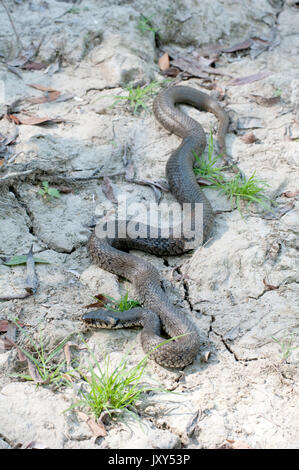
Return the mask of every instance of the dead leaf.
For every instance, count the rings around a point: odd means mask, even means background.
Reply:
[[[247,133],[243,136],[242,137],[243,142],[246,144],[250,144],[254,143],[258,140],[254,133],[252,132],[248,133]]]
[[[267,289],[268,290],[275,290],[279,288],[279,286],[276,286],[268,284],[264,278],[263,281],[263,282],[265,286]]]
[[[56,189],[60,192],[66,194],[73,192],[73,188],[72,188],[65,186],[51,186]]]
[[[50,92],[46,92],[46,94],[44,96],[40,97],[27,98],[26,101],[32,104],[38,104],[55,101],[60,97],[61,93],[58,91],[52,91]]]
[[[40,91],[55,92],[56,90],[50,87],[38,84],[28,84],[28,86],[29,86]]]
[[[159,58],[158,63],[160,70],[164,71],[168,69],[170,66],[170,61],[169,56],[167,52],[166,52]]]
[[[295,204],[295,200],[294,199],[284,205],[273,209],[273,210],[268,212],[264,214],[263,215],[262,217],[269,220],[274,219],[278,219],[294,208]]]
[[[233,86],[237,86],[246,84],[251,83],[255,81],[261,80],[266,78],[272,74],[272,72],[266,70],[247,76],[242,77],[238,77],[234,79],[230,82],[227,84]]]
[[[31,61],[30,61],[25,64],[21,66],[21,69],[30,70],[39,70],[46,69],[47,67],[47,65],[43,63],[39,63]]]
[[[96,307],[101,308],[105,307],[106,304],[110,302],[111,302],[108,298],[101,294],[97,294],[99,295],[93,296],[97,299],[98,299],[96,303],[94,303],[84,306],[84,308],[92,308]]]
[[[274,27],[271,31],[271,36],[269,37],[252,37],[251,39],[252,41],[250,53],[251,58],[254,59],[259,56],[259,55],[265,51],[274,49],[274,47],[278,46],[280,43],[280,38],[279,34],[278,29]]]
[[[27,359],[25,355],[18,346],[13,340],[6,337],[4,338],[5,342],[5,345],[6,349],[11,349],[14,347],[17,349],[18,357],[20,361],[24,361]]]
[[[4,352],[9,350],[13,348],[14,346],[9,339],[8,339],[4,336],[2,337],[0,337],[0,352]]]
[[[20,122],[19,118],[15,115],[11,114],[8,114],[6,115],[8,119],[18,125],[20,124]]]
[[[74,347],[81,350],[83,349],[87,349],[85,348],[87,347],[78,345],[76,343],[70,342],[66,342],[63,348],[66,360],[68,367],[72,366],[71,365],[71,347]]]
[[[41,117],[35,116],[31,116],[27,118],[18,117],[14,116],[14,118],[17,118],[19,124],[26,125],[39,125],[47,123],[59,123],[64,122],[64,119],[57,118]]]
[[[171,65],[177,67],[183,71],[187,72],[193,76],[201,78],[208,78],[207,74],[228,75],[217,68],[210,67],[211,64],[215,62],[215,58],[209,59],[201,56],[197,56],[196,58],[191,57],[185,58],[179,57],[171,61]]]
[[[299,190],[295,190],[297,191],[287,191],[283,193],[282,192],[282,196],[289,198],[293,198],[297,196],[298,193],[299,195]]]
[[[7,332],[8,328],[8,324],[9,324],[8,320],[0,320],[0,332]]]
[[[209,180],[206,179],[199,176],[199,177],[196,178],[196,181],[201,185],[206,186],[210,186],[214,184],[214,183]]]
[[[80,411],[76,410],[76,412],[81,419],[82,420],[87,423],[92,432],[94,437],[105,437],[107,434],[104,424],[98,419],[97,422],[95,420],[84,413]]]
[[[29,373],[32,379],[35,383],[44,383],[44,382],[39,373],[37,368],[33,362],[27,357],[26,356],[28,367]]]
[[[117,204],[117,200],[114,194],[114,193],[110,178],[106,176],[103,179],[103,184],[102,182],[101,188],[106,197],[112,202]]]
[[[250,447],[246,442],[240,441],[230,440],[228,439],[225,441],[229,444],[225,444],[228,445],[228,448],[235,449],[250,449]]]
[[[254,102],[255,102],[259,105],[267,107],[270,107],[280,102],[280,98],[279,96],[269,97],[271,98],[266,98],[262,96],[253,94],[250,94],[250,96]]]
[[[235,52],[241,50],[248,49],[251,47],[252,41],[251,39],[247,39],[243,41],[235,44],[227,48],[223,49],[222,48],[222,52],[229,53]]]
[[[189,77],[191,77],[191,74],[189,74],[186,72],[181,72],[181,70],[179,68],[175,67],[169,67],[168,69],[162,72],[165,75],[171,77],[176,77],[181,73],[186,76]]]

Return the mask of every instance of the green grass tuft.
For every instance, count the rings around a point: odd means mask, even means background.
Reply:
[[[254,171],[252,175],[248,178],[242,178],[240,174],[238,174],[231,178],[224,177],[223,170],[227,167],[218,167],[214,165],[221,159],[221,155],[213,157],[214,149],[213,136],[211,130],[208,145],[208,154],[207,158],[201,157],[194,153],[196,163],[196,167],[194,167],[194,173],[212,183],[208,188],[217,189],[229,199],[231,203],[235,202],[240,213],[242,214],[241,207],[241,201],[247,202],[247,209],[252,202],[258,204],[269,210],[271,206],[272,201],[266,196],[265,191],[268,186],[268,183],[257,178]]]
[[[147,32],[151,32],[155,38],[156,32],[157,34],[158,29],[154,27],[151,20],[154,15],[152,15],[149,17],[147,17],[143,15],[141,15],[137,26],[141,33],[144,34]]]
[[[141,86],[134,87],[130,85],[125,89],[129,92],[127,96],[115,96],[116,99],[112,106],[116,105],[119,101],[123,100],[129,103],[129,105],[134,115],[136,115],[140,109],[148,110],[146,102],[153,96],[157,94],[161,86],[170,80],[165,80],[161,82],[154,81],[147,85],[140,87]]]
[[[115,311],[126,311],[131,309],[137,306],[140,306],[140,303],[136,300],[132,299],[128,299],[128,292],[125,292],[127,293],[118,300],[114,299],[115,298],[106,295],[110,302],[105,305],[105,308]]]
[[[128,366],[128,353],[124,356],[116,367],[112,368],[109,356],[106,356],[103,368],[95,356],[85,343],[94,364],[88,361],[88,372],[86,375],[80,371],[80,375],[85,379],[86,383],[85,389],[79,391],[80,399],[65,411],[75,408],[85,407],[89,409],[97,419],[101,415],[102,411],[106,411],[111,415],[115,412],[123,411],[125,409],[131,411],[135,414],[135,405],[142,394],[151,391],[170,392],[162,387],[152,387],[146,384],[142,381],[150,352],[136,365],[130,368]]]
[[[42,183],[42,187],[38,192],[39,195],[45,198],[50,197],[56,198],[60,198],[60,192],[58,189],[49,187],[49,183],[47,181],[43,181]]]
[[[33,381],[38,385],[36,386],[43,384],[59,386],[66,385],[70,385],[70,382],[66,379],[66,360],[57,361],[57,356],[62,352],[65,345],[69,339],[68,337],[61,341],[58,345],[48,352],[46,350],[44,344],[44,335],[41,329],[39,335],[39,339],[38,343],[34,341],[24,328],[19,325],[17,321],[12,319],[11,321],[15,324],[18,329],[29,341],[32,347],[32,352],[17,345],[17,348],[20,349],[27,359],[27,363],[30,374],[13,374],[14,377],[18,377],[24,380]],[[67,372],[69,376],[73,374],[74,370]]]

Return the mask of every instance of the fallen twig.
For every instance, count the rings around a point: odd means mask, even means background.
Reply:
[[[25,289],[30,295],[35,294],[38,286],[38,280],[35,268],[35,262],[33,256],[33,246],[32,244],[29,252],[27,256],[27,263],[26,261],[27,269],[27,275],[25,283]]]
[[[8,8],[5,3],[4,0],[0,0],[7,14],[10,21],[12,27],[14,31],[18,44],[20,49],[24,48],[23,47],[22,43],[15,26],[11,15]]]

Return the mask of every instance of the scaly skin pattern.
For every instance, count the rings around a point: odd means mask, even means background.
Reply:
[[[194,361],[200,346],[199,336],[196,327],[190,319],[171,304],[161,286],[159,273],[154,266],[138,257],[125,252],[131,249],[137,249],[159,255],[176,255],[186,251],[185,239],[158,239],[135,239],[99,238],[93,233],[88,244],[88,249],[93,262],[110,272],[126,278],[132,282],[139,300],[144,308],[137,307],[125,312],[118,312],[103,310],[89,312],[83,315],[83,321],[92,326],[111,329],[123,327],[142,326],[141,339],[142,347],[146,353],[151,351],[151,357],[160,365],[174,368],[183,367]],[[171,154],[166,166],[166,173],[171,192],[180,203],[203,203],[203,240],[207,239],[213,226],[214,215],[210,204],[197,183],[193,172],[194,152],[201,156],[206,144],[205,134],[200,124],[179,110],[175,105],[181,103],[188,104],[202,110],[214,113],[219,120],[218,143],[221,153],[226,156],[225,139],[229,121],[228,115],[217,102],[204,93],[189,87],[175,86],[162,91],[154,101],[153,110],[156,118],[163,126],[183,139],[180,147]],[[176,339],[158,347],[161,342],[165,341],[160,335],[161,326],[170,337],[181,336]]]

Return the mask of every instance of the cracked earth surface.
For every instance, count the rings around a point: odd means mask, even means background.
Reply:
[[[37,266],[39,286],[35,296],[0,302],[0,319],[17,316],[35,339],[41,326],[46,330],[46,347],[51,348],[68,335],[78,342],[78,333],[83,334],[93,352],[102,360],[108,352],[115,365],[131,347],[130,366],[143,357],[138,330],[86,331],[81,321],[84,306],[93,302],[93,296],[100,293],[117,298],[128,290],[130,297],[135,297],[130,284],[90,264],[86,248],[91,226],[112,205],[104,193],[103,176],[109,177],[116,197],[124,193],[131,202],[156,201],[153,189],[126,181],[124,161],[130,156],[137,179],[164,179],[165,165],[170,152],[178,146],[180,139],[164,130],[149,111],[134,117],[122,101],[114,107],[115,95],[123,95],[130,82],[162,80],[157,63],[159,53],[152,33],[142,34],[137,26],[141,14],[154,18],[163,45],[185,56],[209,43],[235,44],[247,37],[269,37],[272,28],[277,28],[280,40],[277,46],[252,59],[244,52],[222,55],[215,67],[225,74],[211,77],[225,93],[224,105],[231,115],[232,126],[226,140],[229,153],[248,177],[254,172],[269,183],[268,195],[280,205],[289,203],[286,192],[293,192],[293,209],[277,219],[265,219],[254,206],[244,217],[222,196],[208,188],[204,189],[217,215],[211,240],[193,253],[178,257],[158,258],[141,252],[137,255],[151,262],[159,269],[164,287],[173,302],[196,322],[203,346],[196,360],[182,372],[164,369],[151,361],[147,366],[148,379],[156,381],[179,394],[150,393],[139,405],[142,428],[128,416],[124,422],[110,422],[107,437],[94,439],[91,430],[74,412],[62,413],[74,400],[72,390],[57,391],[16,380],[9,376],[19,368],[16,350],[2,351],[0,355],[0,448],[37,440],[49,448],[220,448],[231,442],[253,448],[298,448],[298,348],[298,283],[296,265],[298,242],[298,203],[295,192],[298,188],[299,90],[299,10],[293,1],[273,1],[233,2],[214,1],[163,2],[163,14],[149,1],[132,2],[60,1],[6,1],[25,45],[36,40],[41,27],[44,35],[36,61],[54,64],[59,57],[60,69],[52,74],[39,70],[12,73],[0,62],[0,79],[5,91],[0,107],[0,118],[4,115],[6,106],[26,97],[41,96],[27,84],[38,83],[73,96],[71,100],[26,106],[25,110],[41,116],[62,117],[66,122],[44,126],[18,126],[19,134],[12,148],[13,162],[0,170],[0,253],[1,257],[28,253],[32,243],[34,252],[51,263]],[[0,298],[23,290],[25,267],[0,265]],[[1,56],[11,60],[16,56],[16,42],[8,18],[1,9],[0,22]],[[58,186],[65,185],[73,190],[57,199],[37,196],[43,180]],[[214,116],[184,107],[188,113],[202,124],[207,134],[218,127]],[[248,76],[263,70],[271,72],[265,79],[238,86],[229,86],[231,78]],[[280,102],[271,107],[264,107],[249,99],[253,93],[268,98],[279,92]],[[7,136],[16,126],[3,118],[0,122],[0,135]],[[190,78],[182,83],[206,91],[204,79]],[[258,139],[248,146],[241,137],[252,130]],[[290,340],[293,349],[284,359],[281,347]],[[77,353],[79,364],[86,364],[86,350]],[[171,201],[171,195],[163,192],[163,201]]]

